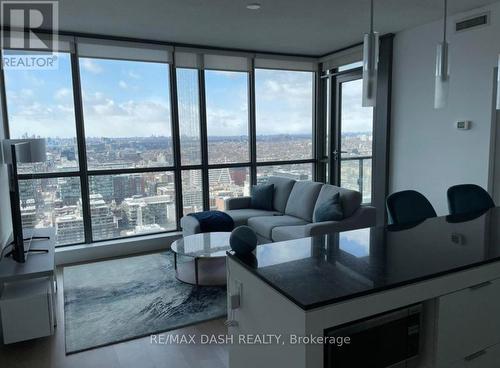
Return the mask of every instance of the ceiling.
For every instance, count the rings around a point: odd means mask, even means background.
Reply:
[[[207,46],[308,55],[321,55],[360,42],[369,22],[369,0],[140,0],[59,0],[60,30],[86,33],[129,37]],[[443,0],[375,0],[375,29],[383,34],[397,31],[440,19],[442,15]],[[452,0],[450,4],[450,14],[467,11],[499,0]],[[262,5],[261,10],[253,11],[246,9],[246,4],[258,2]]]

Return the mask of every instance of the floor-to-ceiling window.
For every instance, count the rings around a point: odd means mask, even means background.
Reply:
[[[71,61],[69,53],[57,52],[58,67],[53,69],[4,68],[4,74],[10,137],[16,139],[38,137],[46,138],[47,154],[47,161],[33,164],[20,164],[18,168],[20,176],[19,186],[20,191],[22,223],[24,228],[47,227],[55,227],[57,234],[57,245],[63,245],[84,242],[83,227],[83,219],[79,204],[81,200],[79,157],[75,119]],[[16,55],[30,55],[16,50]]]
[[[207,135],[209,191],[209,208],[223,210],[225,198],[249,195],[250,175],[249,166],[250,160],[248,98],[248,72],[205,70],[205,77]]]
[[[183,169],[181,173],[182,207],[182,214],[185,215],[189,213],[203,211],[204,207],[202,166],[203,158],[200,106],[199,70],[192,68],[176,68],[177,90],[178,119],[179,131],[180,155],[180,162]]]
[[[80,57],[79,64],[82,100],[90,199],[90,213],[92,225],[92,240],[100,240],[176,229],[175,191],[173,147],[169,83],[169,65],[165,63]]]
[[[76,46],[72,51],[58,53],[58,67],[52,70],[5,70],[5,86],[10,138],[47,137],[48,161],[19,167],[23,225],[27,227],[55,227],[58,245],[83,243],[178,230],[180,217],[188,213],[211,209],[224,209],[225,198],[249,195],[251,186],[271,175],[280,175],[302,180],[314,180],[316,160],[313,141],[315,121],[315,72],[273,68],[252,68],[252,55],[235,53],[210,55],[192,53],[201,63],[183,63],[173,57],[172,48],[154,45],[87,39],[74,39]]]
[[[313,141],[314,113],[314,78],[315,74],[311,72],[267,69],[256,69],[255,74],[256,141],[257,181],[263,181],[269,176],[274,175],[287,176],[299,180],[313,180],[313,164],[314,160]]]

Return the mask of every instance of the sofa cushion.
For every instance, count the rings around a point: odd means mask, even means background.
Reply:
[[[312,223],[313,217],[313,211],[320,191],[323,184],[315,182],[298,181],[300,182],[296,182],[290,194],[287,205],[285,210],[285,214],[297,217]]]
[[[251,195],[251,208],[271,211],[273,208],[274,184],[261,184],[252,186]]]
[[[280,213],[275,211],[268,211],[256,209],[238,209],[234,210],[229,210],[224,212],[229,215],[233,219],[235,226],[247,225],[248,218],[256,217],[269,216],[280,215]]]
[[[281,226],[304,225],[308,223],[302,219],[293,216],[283,215],[284,216],[260,217],[253,217],[248,220],[248,225],[260,236],[268,239],[272,239],[272,232],[273,228]]]
[[[344,218],[342,207],[340,201],[340,193],[336,193],[334,196],[326,200],[318,206],[315,207],[314,214],[314,222],[333,221],[340,221]]]
[[[290,240],[303,238],[307,237],[306,231],[308,224],[304,225],[290,226],[285,226],[275,227],[272,231],[272,241],[275,242],[287,241]]]
[[[267,184],[274,184],[273,209],[280,212],[284,213],[290,193],[295,183],[295,180],[282,177],[272,176],[268,178]]]
[[[353,215],[360,206],[362,200],[361,193],[351,190],[331,185],[325,184],[321,189],[315,205],[314,211],[326,201],[330,200],[335,194],[340,193],[340,199],[344,217],[344,219],[349,217]],[[315,215],[312,220],[315,221]]]

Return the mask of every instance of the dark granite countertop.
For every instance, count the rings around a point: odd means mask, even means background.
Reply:
[[[463,217],[440,217],[427,220],[412,227],[400,228],[390,226],[369,228],[258,246],[252,257],[241,257],[229,251],[228,256],[240,263],[257,276],[303,309],[306,310],[421,281],[500,260],[500,206],[484,213]]]

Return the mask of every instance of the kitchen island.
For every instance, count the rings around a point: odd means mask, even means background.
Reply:
[[[344,326],[405,308],[421,307],[420,321],[418,328],[418,354],[401,364],[405,367],[487,367],[500,366],[500,269],[500,208],[495,208],[484,213],[463,217],[440,217],[407,227],[376,227],[258,246],[253,255],[244,258],[229,251],[227,260],[228,284],[228,295],[240,295],[239,308],[227,312],[232,321],[229,331],[236,342],[240,336],[279,336],[281,341],[267,344],[232,344],[229,348],[230,368],[255,367],[344,367],[333,363],[332,352],[321,338],[332,336],[329,331],[341,331]],[[346,336],[339,336],[337,343],[347,345]],[[359,348],[359,354],[368,353]]]

